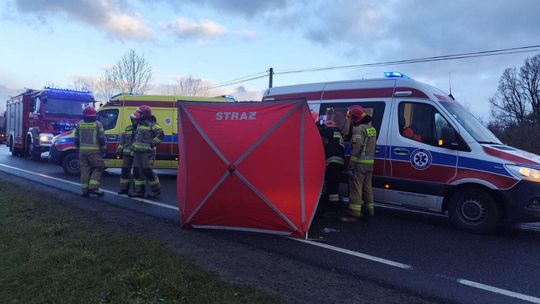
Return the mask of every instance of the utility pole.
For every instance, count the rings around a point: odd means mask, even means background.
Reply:
[[[272,66],[269,70],[269,88],[272,88],[273,86],[273,76],[274,72]]]

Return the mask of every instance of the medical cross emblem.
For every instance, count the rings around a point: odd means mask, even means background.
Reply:
[[[411,155],[410,161],[412,166],[416,169],[419,170],[424,170],[428,168],[431,164],[432,160],[432,156],[430,152],[426,150],[422,149],[416,149]]]

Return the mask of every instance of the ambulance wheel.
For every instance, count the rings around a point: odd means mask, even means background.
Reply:
[[[495,229],[499,220],[499,209],[493,197],[488,193],[479,189],[468,188],[459,190],[451,196],[448,210],[450,218],[454,225],[461,229],[475,233],[486,233]]]
[[[80,169],[79,158],[77,154],[78,153],[73,152],[69,153],[63,157],[62,162],[61,164],[64,171],[67,175],[75,176],[80,175]]]

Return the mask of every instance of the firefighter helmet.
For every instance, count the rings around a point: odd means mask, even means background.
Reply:
[[[152,110],[150,106],[146,105],[141,105],[137,110],[141,115],[143,117],[148,117],[152,116]]]
[[[94,107],[91,106],[87,106],[83,111],[83,116],[88,117],[96,117],[97,113]]]
[[[364,108],[360,106],[356,105],[354,105],[350,107],[348,113],[353,120],[360,120],[364,118],[367,115]]]
[[[336,121],[335,123],[333,120],[326,120],[324,124],[325,124],[326,127],[333,128],[337,127]]]
[[[313,111],[311,113],[312,120],[313,118],[314,123],[318,124],[319,122],[319,114],[317,112]]]

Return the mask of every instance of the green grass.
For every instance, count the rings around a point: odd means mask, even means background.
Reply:
[[[253,288],[226,283],[205,272],[198,269],[171,251],[162,242],[119,230],[109,223],[104,223],[92,217],[92,213],[77,209],[63,202],[34,193],[7,182],[0,180],[0,303],[273,303],[278,302]]]

